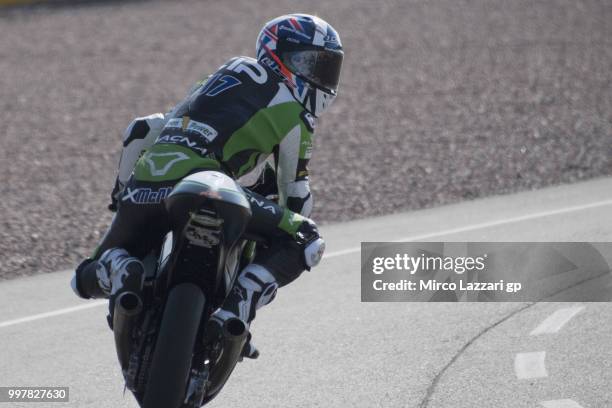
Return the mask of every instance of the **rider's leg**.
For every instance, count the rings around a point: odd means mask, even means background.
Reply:
[[[222,308],[215,312],[213,318],[222,322],[231,317],[238,317],[247,324],[252,321],[255,316],[255,311],[259,308],[271,302],[275,296],[278,285],[274,276],[270,273],[268,269],[261,265],[253,263],[243,269],[239,275],[230,293],[224,302]]]
[[[155,183],[149,183],[145,186],[140,182],[133,181],[126,187],[126,191],[111,225],[92,257],[85,260],[78,266],[71,283],[72,288],[78,296],[85,298],[107,298],[116,295],[122,289],[137,291],[141,288],[144,278],[144,268],[139,258],[143,258],[154,248],[158,248],[168,228],[163,206],[160,202],[166,192],[170,191],[167,184]]]
[[[308,270],[317,264],[321,257],[324,249],[324,243],[318,232],[315,224],[309,219],[282,208],[273,202],[251,192],[247,192],[253,214],[248,231],[265,236],[269,241],[269,247],[258,249],[254,261],[243,269],[236,280],[233,288],[221,307],[213,314],[212,319],[221,323],[231,317],[238,317],[248,325],[255,318],[256,310],[270,303],[275,297],[277,288],[285,285],[296,279],[304,270]]]

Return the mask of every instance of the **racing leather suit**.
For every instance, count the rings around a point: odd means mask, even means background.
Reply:
[[[166,114],[158,113],[134,119],[124,132],[123,145],[118,174],[112,195],[113,205],[119,200],[141,154],[147,150],[159,139],[162,132],[167,136],[164,140],[169,143],[184,144],[190,146],[192,142],[169,136],[173,132],[164,131],[169,120],[179,115],[189,97],[199,94],[205,103],[207,124],[223,122],[233,123],[225,133],[234,132],[228,138],[234,137],[232,142],[237,143],[249,133],[248,137],[253,139],[268,138],[268,151],[271,143],[273,147],[271,152],[259,152],[255,151],[239,152],[240,157],[233,157],[233,175],[238,177],[238,182],[243,186],[250,186],[254,184],[267,165],[275,163],[279,196],[279,204],[306,217],[310,216],[313,206],[313,201],[309,186],[307,165],[311,155],[314,126],[314,118],[295,101],[284,83],[276,79],[275,75],[251,58],[239,57],[230,60],[206,80],[199,83],[189,92],[188,98]],[[269,125],[282,121],[285,128],[291,127],[285,135],[256,126],[265,126],[264,120],[252,117],[257,114],[269,117]],[[229,77],[226,72],[228,67],[244,72],[249,69],[251,83],[232,82],[228,84],[227,81],[240,81],[233,72]],[[293,116],[293,123],[287,123],[287,119],[279,117],[286,114],[286,111],[298,112],[302,123]],[[210,107],[218,104],[224,107],[223,111],[215,114]],[[239,164],[246,159],[250,160],[248,167],[240,169]],[[224,83],[211,84],[211,79],[220,78]],[[262,87],[266,87],[267,95],[258,94]],[[238,101],[246,96],[250,96],[249,101]],[[208,90],[203,97],[201,92],[205,86]],[[253,154],[257,165],[252,166]],[[230,88],[236,88],[231,92],[227,92]],[[237,107],[234,102],[242,102]],[[264,143],[254,142],[260,146]],[[217,88],[225,85],[225,89]]]

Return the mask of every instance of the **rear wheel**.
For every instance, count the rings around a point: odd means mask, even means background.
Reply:
[[[183,283],[173,288],[168,297],[149,372],[149,377],[146,387],[143,408],[177,408],[181,406],[184,396],[192,360],[194,346],[205,302],[205,298],[200,288],[190,283]]]

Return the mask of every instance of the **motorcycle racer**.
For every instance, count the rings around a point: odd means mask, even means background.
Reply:
[[[247,229],[266,237],[270,245],[257,251],[254,261],[242,270],[224,303],[211,318],[221,324],[230,317],[238,317],[248,324],[254,319],[256,310],[272,301],[279,286],[284,286],[318,263],[324,250],[324,243],[314,222],[309,219],[313,202],[308,181],[308,163],[311,156],[315,121],[332,103],[336,96],[343,56],[343,50],[338,33],[331,25],[317,17],[304,14],[292,14],[279,17],[265,24],[258,37],[256,49],[257,58],[237,57],[230,59],[205,81],[195,86],[191,93],[170,112],[135,119],[125,131],[121,159],[111,207],[117,211],[112,223],[92,257],[85,260],[77,267],[72,283],[73,290],[82,298],[110,297],[111,303],[122,290],[140,290],[144,277],[143,258],[153,250],[157,250],[169,229],[163,202],[177,182],[195,172],[209,170],[220,171],[246,184],[273,160],[277,176],[278,204],[246,188],[244,192],[251,205],[253,215]],[[244,352],[247,357],[258,354],[250,345]]]

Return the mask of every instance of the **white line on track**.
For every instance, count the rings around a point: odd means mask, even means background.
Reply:
[[[534,213],[500,220],[481,223],[436,232],[410,236],[391,241],[392,242],[419,241],[439,236],[448,235],[503,225],[556,215],[572,212],[596,208],[604,206],[612,205],[612,200],[605,200],[587,204],[568,207],[560,209]],[[324,255],[324,259],[336,257],[360,251],[361,247],[353,247],[346,249],[337,251]]]
[[[77,306],[60,309],[54,311],[43,313],[38,314],[16,319],[3,322],[0,322],[0,328],[6,327],[19,324],[38,320],[70,313],[96,307],[107,304],[109,303],[105,300],[101,301],[96,301],[81,305]]]
[[[520,353],[516,354],[514,364],[515,374],[518,379],[527,379],[547,377],[548,375],[545,365],[546,351],[542,351],[540,352],[534,352]]]
[[[555,215],[612,205],[612,200],[605,200],[587,204],[568,207],[560,209],[534,213],[522,216],[508,218],[500,220],[481,223],[436,232],[410,236],[395,240],[392,242],[415,241],[427,239],[435,237],[493,227],[518,222]],[[3,322],[0,322],[0,328],[47,318],[88,309],[106,304],[106,301],[98,301],[82,305],[60,309],[53,311],[29,316]],[[346,249],[335,251],[325,255],[323,259],[333,258],[361,251],[359,246]]]
[[[582,406],[576,402],[570,399],[565,399],[561,400],[553,400],[540,402],[540,405],[544,407],[545,408],[582,408]]]
[[[556,311],[548,317],[529,334],[533,336],[544,334],[549,334],[556,333],[568,322],[575,316],[585,308],[584,306],[574,306],[560,309]]]

